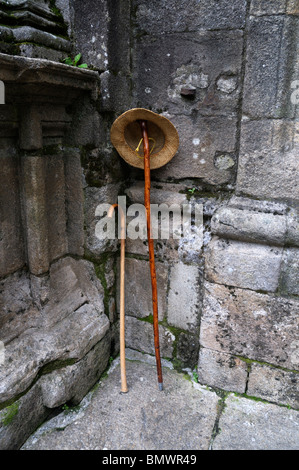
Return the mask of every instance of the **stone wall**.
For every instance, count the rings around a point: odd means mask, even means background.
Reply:
[[[162,356],[173,360],[177,367],[197,367],[199,381],[213,387],[242,393],[298,408],[298,200],[298,105],[291,100],[292,83],[298,76],[298,8],[294,2],[237,1],[161,2],[132,1],[131,20],[132,106],[142,106],[165,115],[176,125],[180,138],[180,148],[173,160],[163,168],[152,171],[152,202],[156,204],[193,201],[203,206],[204,230],[202,240],[193,233],[186,239],[157,241],[156,248],[160,312],[160,328]],[[151,304],[149,276],[146,272],[147,249],[146,241],[127,240],[127,283],[127,345],[153,354],[153,343],[149,341]],[[129,202],[143,202],[143,173],[130,168],[132,183],[126,190]],[[136,278],[142,280],[136,287]]]
[[[120,0],[63,0],[35,2],[0,1],[1,24],[0,29],[0,80],[5,80],[7,104],[0,107],[0,137],[2,169],[0,196],[2,236],[0,240],[1,339],[5,344],[5,355],[13,361],[1,371],[1,448],[18,448],[26,438],[54,409],[67,402],[75,405],[102,374],[110,357],[118,353],[119,290],[118,286],[119,240],[99,240],[95,233],[98,203],[115,203],[119,195],[126,196],[127,205],[143,202],[143,172],[125,164],[111,145],[109,134],[114,119],[126,110],[139,105],[169,117],[179,132],[180,150],[165,167],[152,171],[151,203],[199,204],[203,213],[203,225],[180,239],[155,240],[161,347],[162,358],[171,359],[176,368],[196,369],[200,383],[222,390],[228,390],[298,408],[298,294],[299,237],[298,138],[298,100],[291,100],[293,82],[299,78],[298,47],[299,11],[295,1],[234,0],[168,1]],[[126,347],[154,354],[149,264],[146,239],[126,239]],[[59,63],[63,58],[80,53],[89,70],[82,70]]]

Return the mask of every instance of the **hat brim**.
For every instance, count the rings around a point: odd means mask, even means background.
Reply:
[[[150,122],[159,128],[164,135],[164,143],[162,148],[158,152],[151,154],[150,161],[150,169],[156,169],[162,167],[170,161],[178,150],[179,144],[179,138],[177,130],[171,122],[165,117],[143,108],[134,108],[124,113],[115,120],[111,128],[110,135],[111,141],[121,157],[129,164],[134,167],[142,169],[144,168],[144,159],[139,156],[134,149],[130,146],[125,137],[125,131],[128,125],[138,120],[145,120]],[[141,131],[139,136],[136,135],[136,140],[137,144],[141,136]]]

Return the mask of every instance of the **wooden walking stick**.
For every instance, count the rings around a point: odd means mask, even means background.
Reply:
[[[121,392],[125,394],[128,390],[126,376],[125,351],[125,219],[123,211],[121,207],[117,203],[110,206],[108,213],[108,217],[112,217],[115,208],[118,207],[121,217],[121,246],[120,269],[120,359],[121,381]]]
[[[169,162],[175,154],[179,145],[179,139],[177,131],[171,122],[165,117],[143,108],[135,108],[124,113],[114,121],[110,134],[112,143],[124,160],[131,165],[144,170],[145,185],[144,198],[147,221],[147,229],[152,292],[154,339],[157,370],[159,390],[163,390],[163,383],[159,341],[158,318],[157,285],[154,254],[154,246],[151,232],[150,203],[150,189],[151,183],[150,170],[159,168]],[[138,153],[143,141],[143,156]],[[153,140],[154,144],[150,151],[149,142]],[[142,137],[140,141],[140,130]]]
[[[141,120],[140,123],[143,141],[144,161],[144,173],[145,181],[144,198],[147,223],[147,232],[149,252],[149,257],[151,278],[152,292],[153,316],[154,337],[155,353],[157,370],[159,390],[163,390],[163,381],[161,364],[159,340],[158,313],[157,284],[154,253],[154,246],[151,228],[151,221],[150,190],[151,185],[150,174],[150,153],[147,123],[145,120]]]

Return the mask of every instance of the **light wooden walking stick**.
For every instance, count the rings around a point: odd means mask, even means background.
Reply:
[[[157,284],[154,255],[154,246],[151,231],[150,206],[150,187],[151,183],[150,172],[151,170],[162,167],[172,159],[178,149],[179,141],[178,133],[173,125],[168,119],[149,110],[142,108],[134,108],[124,113],[114,121],[110,134],[112,143],[124,160],[131,165],[144,170],[145,185],[144,196],[147,221],[147,230],[152,291],[154,341],[159,390],[163,390],[163,383],[159,342],[158,319]],[[149,142],[153,140],[154,144],[150,151]],[[143,143],[143,155],[139,154],[141,150],[141,143]],[[142,137],[140,140],[140,131]]]
[[[118,207],[121,217],[121,245],[120,268],[120,359],[121,381],[121,392],[125,394],[128,390],[126,376],[125,349],[125,217],[122,208],[118,204],[114,204],[110,206],[108,213],[108,217],[112,217],[115,208]]]

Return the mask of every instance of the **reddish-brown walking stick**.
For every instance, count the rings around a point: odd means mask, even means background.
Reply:
[[[147,128],[147,124],[145,120],[139,120],[143,139],[144,163],[144,174],[145,180],[144,199],[147,223],[147,231],[149,252],[150,272],[151,276],[152,294],[153,316],[154,339],[158,381],[159,390],[163,390],[163,383],[161,363],[160,353],[159,338],[158,315],[157,285],[154,252],[154,246],[151,228],[151,222],[150,191],[151,184],[150,173],[150,153],[148,132]]]

